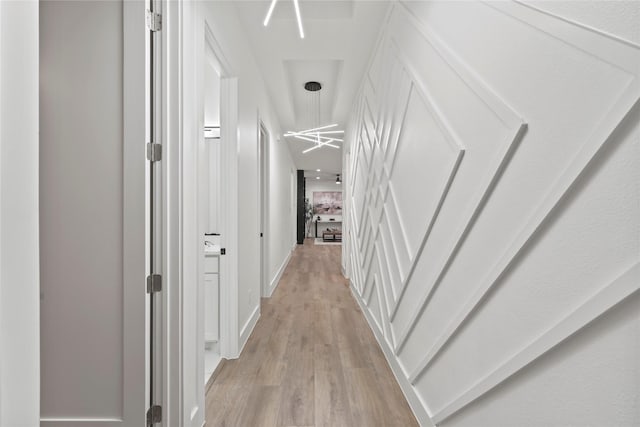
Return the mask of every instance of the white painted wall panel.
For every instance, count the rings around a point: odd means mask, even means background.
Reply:
[[[122,71],[122,3],[106,2],[91,4],[54,2],[41,4],[42,62],[41,84],[42,135],[41,140],[42,266],[43,274],[42,331],[43,373],[42,415],[47,417],[68,415],[107,416],[121,413],[122,365],[122,315],[112,316],[114,310],[122,311],[121,283],[122,273],[122,131],[122,79],[118,76]],[[93,26],[97,21],[110,23],[103,26],[99,36],[89,40],[85,36],[94,31]],[[101,383],[100,398],[92,394],[94,385]],[[63,394],[59,390],[63,383],[68,385]],[[80,24],[73,34],[68,29]]]
[[[0,426],[29,427],[38,425],[40,409],[40,328],[39,319],[40,298],[39,245],[38,120],[39,7],[37,1],[8,2],[4,1],[0,3],[0,292]]]
[[[640,150],[640,139],[621,146],[608,145],[602,153],[600,159],[586,171],[586,175],[563,205],[562,214],[553,215],[535,240],[528,244],[533,247],[527,251],[499,284],[499,291],[484,304],[446,350],[446,355],[436,360],[425,376],[425,380],[436,386],[430,388],[431,401],[446,400],[449,387],[453,394],[458,390],[469,386],[473,373],[483,370],[488,373],[504,360],[506,355],[514,354],[525,341],[531,341],[558,322],[567,311],[573,308],[586,297],[593,294],[636,262],[640,251],[640,241],[638,234],[630,233],[634,226],[634,218],[640,218],[640,204],[629,195],[639,194],[640,173],[636,163],[626,160],[636,157]],[[478,342],[482,343],[482,350],[472,364],[468,364],[468,354],[476,351]],[[449,375],[452,365],[461,379],[459,384]],[[570,254],[572,268],[566,268],[567,259],[557,254]],[[596,262],[593,253],[600,253]]]
[[[398,206],[412,206],[412,209],[403,209],[398,212],[400,225],[403,231],[402,236],[406,242],[410,256],[408,261],[412,261],[420,248],[423,236],[428,232],[429,226],[435,218],[441,200],[456,166],[460,149],[453,141],[449,141],[419,93],[413,90],[410,95],[405,122],[413,124],[404,128],[400,136],[391,175],[388,179]],[[415,183],[420,183],[419,191],[414,191]]]
[[[41,399],[40,414],[43,425],[87,426],[100,422],[106,426],[131,425],[144,422],[146,410],[145,284],[145,119],[144,28],[136,24],[144,17],[144,4],[140,2],[56,2],[40,3],[40,185]]]
[[[640,382],[640,368],[631,356],[640,356],[639,340],[622,341],[637,329],[638,317],[630,314],[640,282],[637,264],[640,260],[640,145],[637,102],[640,97],[640,47],[570,20],[572,10],[589,25],[601,24],[609,34],[618,28],[624,37],[632,38],[626,14],[637,14],[638,3],[587,6],[563,2],[556,8],[561,18],[526,4],[511,2],[400,2],[395,5],[360,95],[364,107],[354,112],[349,141],[350,164],[345,166],[349,195],[347,234],[359,220],[353,243],[346,243],[353,262],[349,274],[361,303],[369,307],[370,319],[384,324],[372,326],[386,338],[383,346],[421,423],[450,425],[632,425],[640,419],[638,392],[631,384]],[[598,378],[606,376],[609,396],[592,389]],[[551,404],[549,395],[570,399],[570,405]],[[589,15],[589,10],[606,11],[606,20]],[[612,348],[594,342],[605,335]],[[384,198],[384,212],[380,211],[380,189]],[[371,259],[373,246],[381,253]],[[416,93],[425,101],[417,106]]]
[[[508,427],[517,425],[560,426],[636,426],[640,415],[637,409],[637,381],[632,381],[640,376],[637,351],[630,351],[630,345],[637,345],[640,334],[640,301],[637,294],[603,318],[598,320],[586,330],[573,337],[562,346],[540,358],[529,368],[497,388],[488,396],[479,400],[443,424],[445,426],[485,426]]]
[[[376,328],[382,333],[382,322],[380,306],[380,300],[378,294],[378,285],[377,280],[374,275],[371,282],[369,292],[369,298],[368,305],[371,315],[376,323],[375,324]]]

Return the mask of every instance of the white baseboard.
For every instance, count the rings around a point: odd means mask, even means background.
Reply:
[[[243,327],[241,331],[240,338],[239,349],[238,356],[242,353],[243,349],[260,317],[260,303],[255,308],[252,314]]]
[[[379,345],[382,350],[389,365],[414,415],[421,426],[428,427],[435,427],[429,415],[416,392],[414,388],[405,375],[402,368],[399,363],[393,350],[388,344],[377,328],[368,308],[358,296],[352,282],[350,280],[350,289],[353,297],[357,302],[361,310],[365,317],[370,328],[373,332]]]
[[[297,245],[295,242],[293,247],[279,268],[275,276],[271,281],[269,287],[267,291],[267,297],[271,297],[273,293],[278,285],[283,274],[291,258],[293,251]]]

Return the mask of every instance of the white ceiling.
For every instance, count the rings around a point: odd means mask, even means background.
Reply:
[[[258,1],[237,1],[236,6],[254,55],[263,76],[283,131],[299,131],[314,126],[315,116],[309,94],[302,86],[308,81],[317,81],[324,85],[320,93],[321,126],[338,122],[338,129],[344,130],[353,106],[354,99],[376,40],[389,4],[386,0],[365,1],[357,0],[299,0],[305,36],[300,40],[292,0],[278,0],[268,27],[262,25],[271,0]],[[302,155],[304,149],[311,147],[312,143],[279,136],[281,140],[289,144],[291,153],[298,169],[314,170],[319,168],[324,172],[336,174],[341,171],[342,149],[323,147]]]

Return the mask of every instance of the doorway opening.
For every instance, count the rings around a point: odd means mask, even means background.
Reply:
[[[204,126],[204,144],[200,153],[200,199],[199,203],[200,221],[200,234],[203,240],[202,247],[204,251],[203,273],[201,276],[203,293],[204,331],[204,384],[206,385],[221,359],[220,338],[220,269],[221,243],[220,204],[221,192],[220,181],[221,131],[220,117],[221,85],[221,77],[215,56],[210,46],[205,43],[205,57],[203,74]]]
[[[268,260],[268,237],[265,232],[268,227],[269,216],[268,193],[268,155],[269,137],[265,126],[263,122],[259,120],[258,157],[258,184],[259,196],[258,200],[259,206],[259,230],[260,241],[259,245],[260,255],[260,273],[261,297],[270,297],[270,288]]]

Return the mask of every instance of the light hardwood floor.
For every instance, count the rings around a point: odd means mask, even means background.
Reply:
[[[206,425],[243,427],[266,426],[298,427],[317,426],[368,427],[372,426],[401,427],[418,425],[363,315],[351,294],[347,283],[340,271],[341,246],[314,245],[310,239],[304,245],[298,246],[272,298],[262,300],[261,316],[239,359],[225,362],[208,391],[206,397]]]

